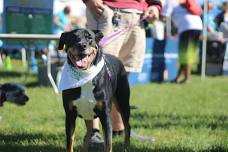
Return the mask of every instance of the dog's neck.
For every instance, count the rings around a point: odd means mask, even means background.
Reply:
[[[88,70],[84,70],[76,69],[69,64],[67,63],[65,63],[62,74],[61,79],[59,85],[59,90],[62,91],[67,89],[80,87],[82,86],[93,79],[97,74],[101,71],[105,64],[105,62],[103,58],[101,58],[101,60],[95,65],[94,65],[89,69]]]
[[[93,65],[97,65],[99,62],[100,60],[101,62],[102,56],[102,52],[101,48],[98,48],[96,55],[96,56],[93,61],[92,63]]]

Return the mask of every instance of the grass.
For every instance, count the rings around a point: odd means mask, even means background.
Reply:
[[[228,77],[207,77],[202,81],[199,76],[193,76],[191,84],[180,85],[165,83],[159,84],[155,83],[143,85],[131,86],[131,104],[139,108],[132,111],[130,122],[133,130],[141,135],[156,137],[156,142],[146,142],[137,140],[132,138],[129,152],[223,152],[228,151],[228,83]],[[0,152],[61,152],[65,150],[64,111],[62,105],[61,96],[55,94],[51,87],[42,87],[37,84],[37,76],[32,74],[26,75],[23,68],[15,68],[13,72],[6,72],[0,68],[0,83],[13,81],[24,84],[27,88],[27,93],[30,99],[26,106],[19,107],[13,104],[5,103],[3,108],[0,108],[0,116],[2,117],[0,121]],[[82,144],[83,137],[85,132],[84,122],[78,118],[75,136],[76,139],[75,148]],[[113,152],[119,152],[123,151],[122,144],[124,138],[120,137],[113,140]]]

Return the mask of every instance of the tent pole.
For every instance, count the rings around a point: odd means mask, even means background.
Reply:
[[[207,26],[208,10],[208,0],[204,0],[203,19],[203,39],[202,54],[202,58],[201,73],[201,79],[204,79],[205,78],[206,64],[206,57],[207,41]]]

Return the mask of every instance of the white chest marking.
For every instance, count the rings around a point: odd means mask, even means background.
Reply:
[[[84,120],[90,120],[94,119],[95,114],[94,112],[94,108],[96,104],[96,100],[95,100],[93,92],[94,86],[93,86],[91,81],[89,81],[89,82],[85,84],[82,86],[81,87],[81,95],[79,99],[74,101],[74,104],[77,108],[78,114],[82,116]]]

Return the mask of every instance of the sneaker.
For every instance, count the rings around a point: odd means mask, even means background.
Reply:
[[[95,133],[94,131],[90,139],[89,140],[89,147],[94,148],[103,148],[104,146],[104,141],[102,136],[97,130]]]

